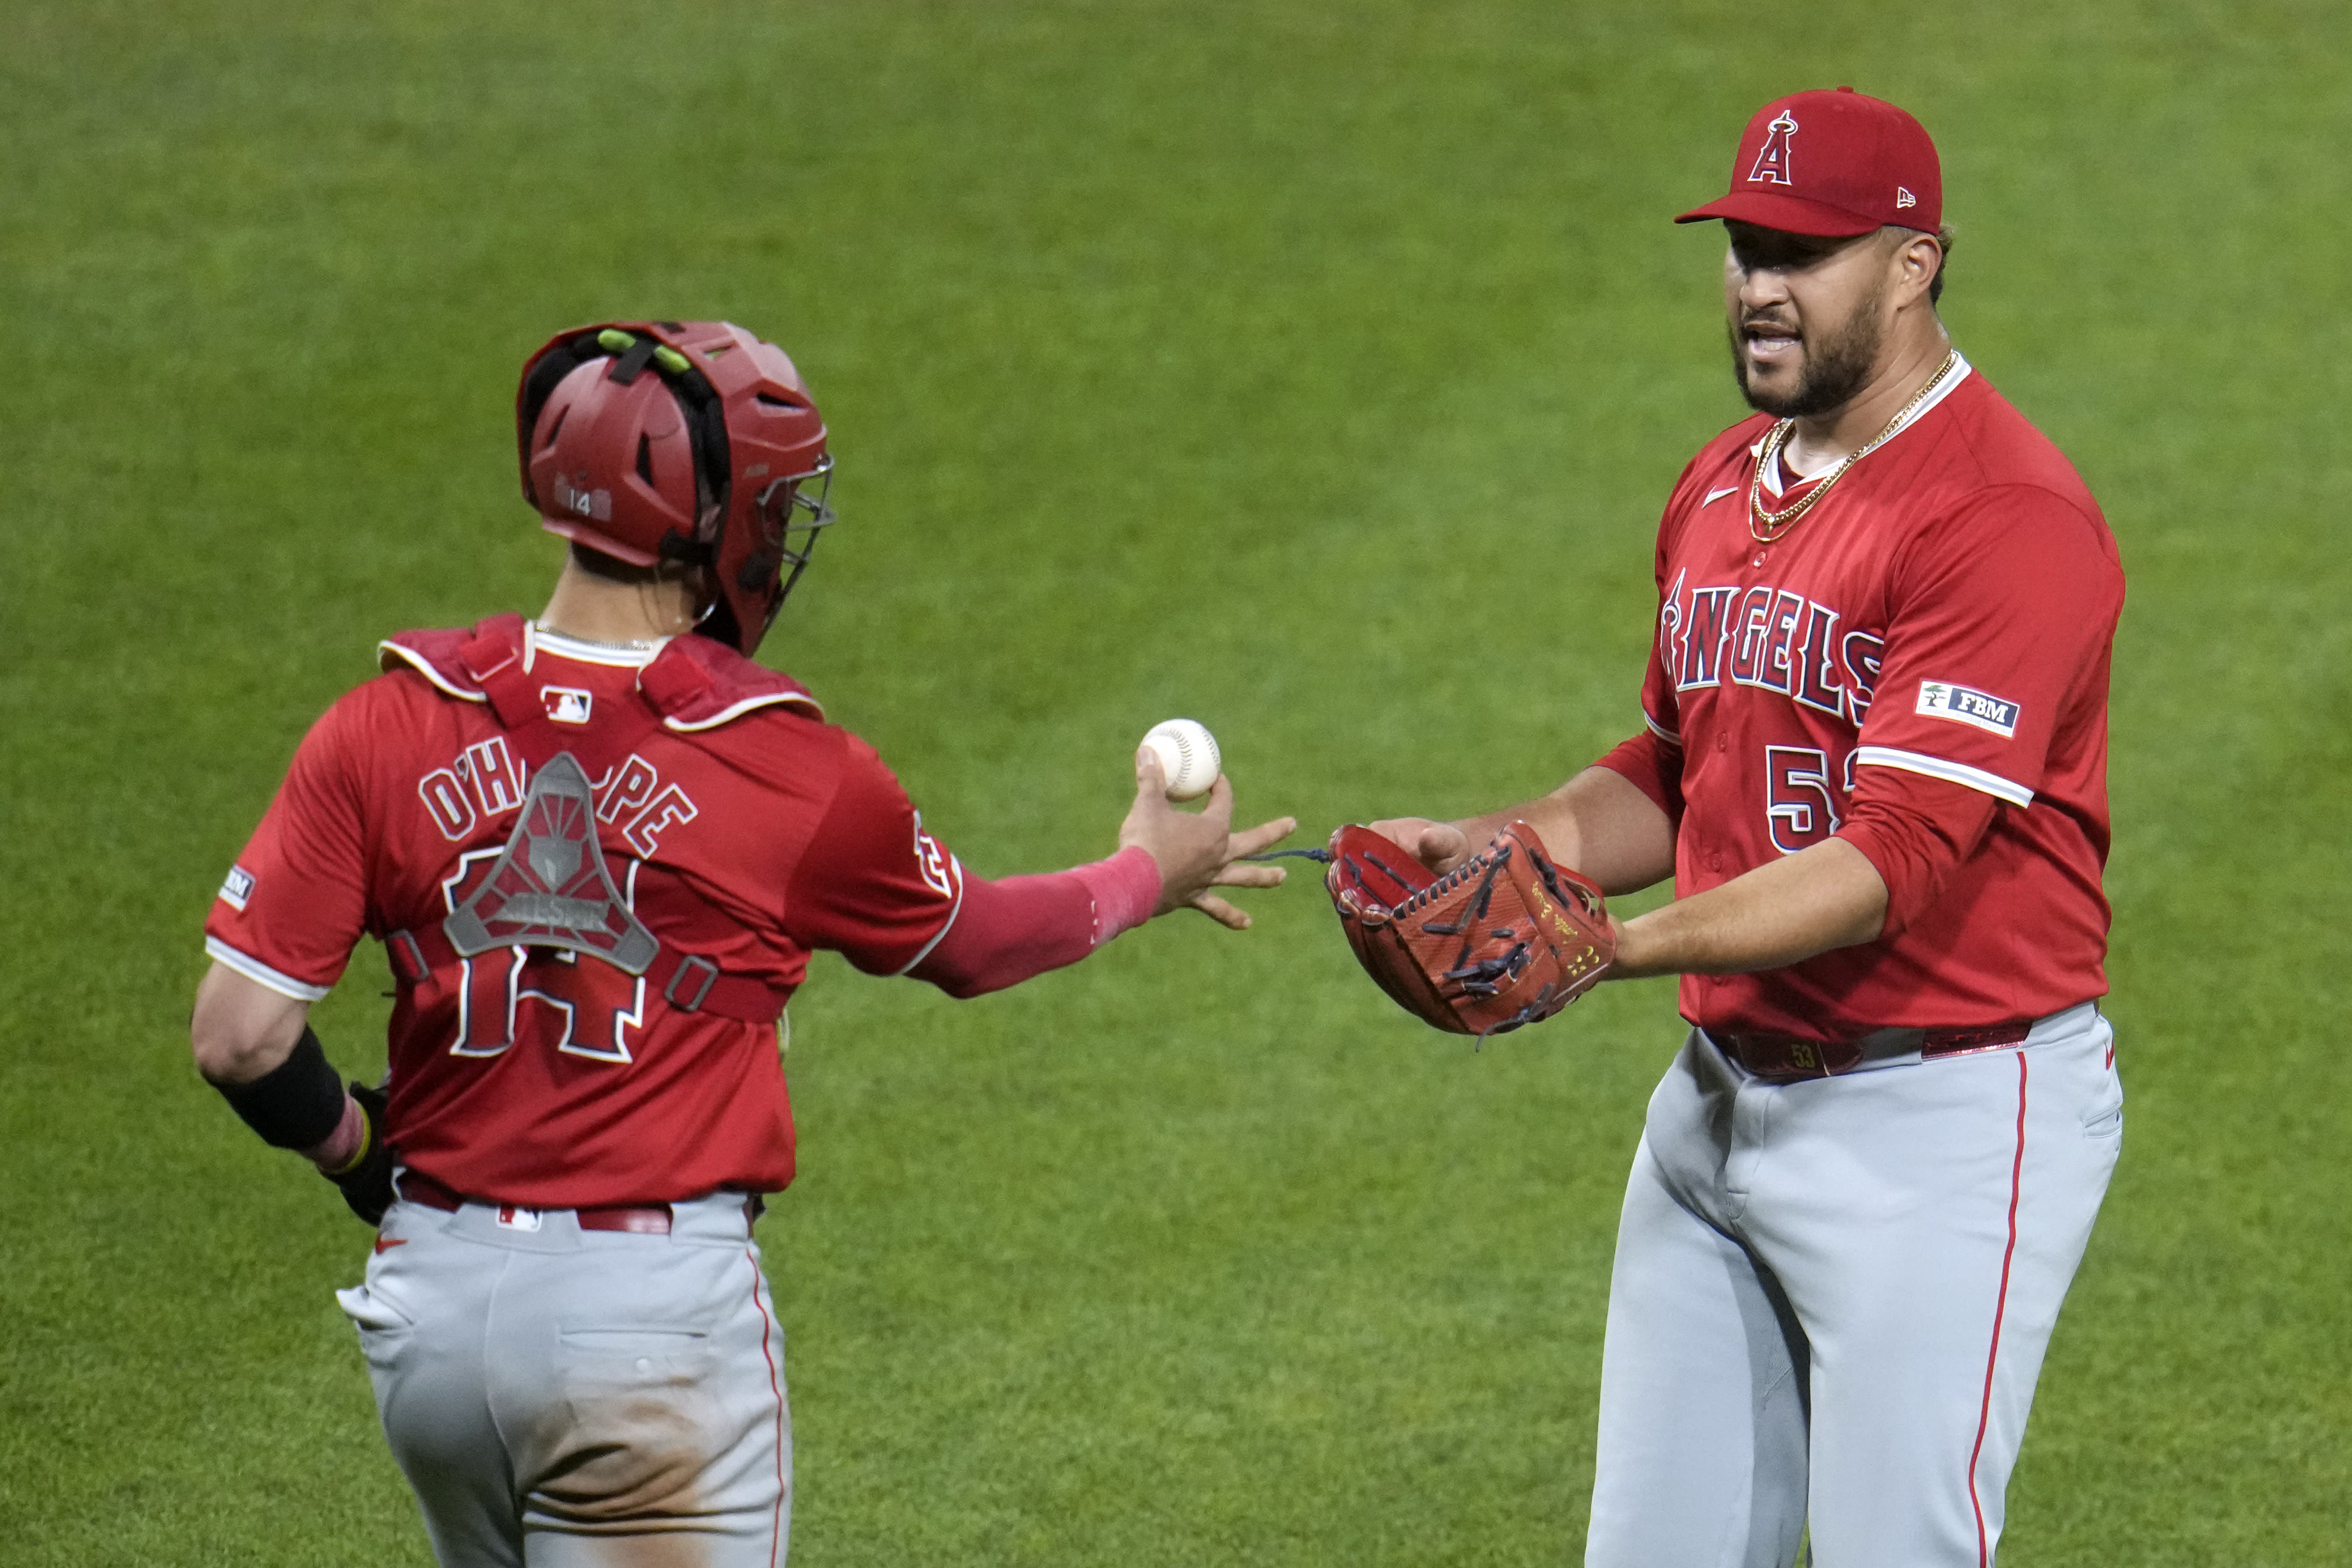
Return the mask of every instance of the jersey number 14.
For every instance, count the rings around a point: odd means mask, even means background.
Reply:
[[[547,1043],[564,1054],[606,1062],[629,1063],[628,1030],[642,1028],[646,1010],[646,981],[610,964],[566,951],[514,946],[493,949],[461,961],[457,1023],[449,1054],[461,1057],[493,1058],[524,1039]],[[500,851],[486,850],[466,854],[442,887],[446,904],[453,911],[469,897],[497,862]],[[631,860],[619,882],[623,901],[633,908],[640,861]]]

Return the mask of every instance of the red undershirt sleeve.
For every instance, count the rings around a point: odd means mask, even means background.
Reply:
[[[1898,768],[1868,766],[1861,769],[1848,817],[1834,833],[1864,853],[1887,887],[1888,905],[1881,940],[1897,936],[1938,897],[1953,870],[1980,845],[2001,803],[1990,795],[1967,786]]]
[[[1150,918],[1160,899],[1162,882],[1150,852],[1132,845],[1108,859],[1059,873],[1015,876],[994,882],[965,875],[961,904],[951,928],[909,973],[961,999],[1004,988],[1042,973],[1075,963],[1118,934]]]

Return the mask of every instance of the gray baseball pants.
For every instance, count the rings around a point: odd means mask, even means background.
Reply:
[[[403,1201],[388,1213],[362,1285],[337,1294],[360,1333],[388,1442],[418,1499],[437,1560],[446,1568],[775,1568],[786,1555],[792,1444],[783,1381],[783,1343],[740,1193],[674,1205],[669,1235],[583,1231],[572,1212],[504,1209],[473,1203],[449,1213]]]
[[[2004,1494],[2058,1311],[2084,1251],[2121,1145],[2122,1102],[2108,1024],[2089,1002],[2041,1021],[2021,1045],[1788,1084],[1756,1079],[1696,1030],[1652,1099],[1621,1218],[1606,1333],[1587,1568],[1790,1568],[1807,1530],[1818,1568],[1991,1568],[2002,1528]]]

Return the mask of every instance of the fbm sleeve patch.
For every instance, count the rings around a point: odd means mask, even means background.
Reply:
[[[2007,739],[2014,737],[2021,710],[2019,704],[1977,690],[1948,683],[1927,681],[1921,684],[1916,712],[1919,715],[1938,717],[1971,726]]]
[[[255,885],[255,877],[242,866],[233,865],[217,894],[219,899],[239,912],[243,912]]]

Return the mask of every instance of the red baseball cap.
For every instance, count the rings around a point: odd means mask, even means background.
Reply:
[[[1727,195],[1676,217],[1676,224],[1727,218],[1791,233],[1834,237],[1859,235],[1888,224],[1932,234],[1939,229],[1941,214],[1940,164],[1932,139],[1916,119],[1894,104],[1842,88],[1799,92],[1767,104],[1751,119],[1739,143]]]

